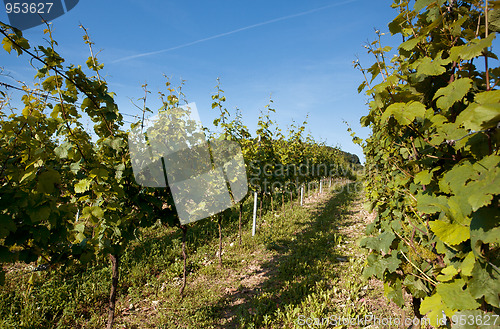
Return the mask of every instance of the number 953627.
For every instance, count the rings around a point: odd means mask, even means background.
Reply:
[[[465,325],[478,326],[488,328],[490,328],[490,326],[494,326],[500,324],[499,315],[493,315],[487,314],[479,315],[473,316],[475,315],[468,315],[462,314],[458,315],[454,314],[451,319],[453,323],[451,324],[464,326]]]
[[[25,2],[21,3],[6,3],[5,8],[8,15],[12,13],[17,14],[21,13],[26,14],[30,13],[31,14],[46,14],[50,13],[53,3],[36,3]]]

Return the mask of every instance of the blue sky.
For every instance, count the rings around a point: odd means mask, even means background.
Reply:
[[[272,97],[276,111],[274,117],[283,129],[294,120],[302,122],[309,113],[309,130],[316,139],[326,140],[327,144],[340,147],[363,158],[361,148],[352,142],[343,120],[347,121],[360,137],[366,137],[369,131],[360,127],[359,118],[367,113],[366,96],[357,93],[357,87],[362,81],[362,74],[353,68],[352,62],[358,55],[364,66],[371,66],[373,59],[364,52],[363,44],[375,38],[374,28],[388,33],[387,25],[396,14],[389,1],[347,0],[275,1],[174,1],[140,0],[102,1],[82,0],[74,9],[53,21],[54,35],[59,44],[59,53],[70,63],[84,64],[88,56],[88,49],[82,40],[83,31],[78,27],[80,23],[86,27],[99,53],[98,57],[105,65],[104,74],[111,90],[117,94],[116,100],[122,113],[135,114],[141,113],[130,103],[143,97],[142,84],[147,83],[150,91],[148,106],[154,110],[160,106],[157,91],[167,93],[164,86],[166,74],[174,86],[186,79],[183,90],[189,102],[196,102],[203,123],[209,127],[218,113],[211,109],[211,95],[215,92],[216,78],[221,78],[221,87],[225,92],[227,108],[232,111],[237,107],[242,111],[244,121],[251,131],[255,131],[259,113]],[[31,83],[35,72],[29,65],[27,56],[17,57],[1,51],[0,64],[15,79]],[[32,45],[43,43],[43,26],[37,26],[24,32]],[[402,38],[388,34],[384,38],[385,45],[397,46]],[[0,21],[9,22],[3,9],[0,13]],[[14,83],[10,78],[0,77],[0,81]]]

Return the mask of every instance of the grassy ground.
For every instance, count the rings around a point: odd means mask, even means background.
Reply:
[[[382,284],[373,280],[364,280],[361,276],[366,254],[356,246],[365,226],[373,218],[361,206],[362,196],[356,183],[348,183],[319,195],[310,195],[304,207],[288,203],[285,208],[267,212],[258,226],[256,236],[251,237],[251,218],[245,218],[242,246],[238,244],[237,219],[223,223],[223,268],[219,267],[217,256],[218,240],[216,223],[206,220],[196,224],[188,230],[188,280],[183,299],[179,294],[182,271],[180,232],[174,229],[158,226],[143,232],[140,240],[132,245],[122,259],[115,328],[293,328],[323,320],[323,325],[311,327],[357,328],[357,325],[333,325],[332,320],[342,318],[363,318],[371,314],[374,318],[395,317],[402,319],[413,315],[407,310],[402,310],[384,300]],[[52,271],[31,272],[26,266],[15,265],[8,268],[7,283],[0,292],[0,328],[103,328],[109,292],[110,269],[105,259],[100,264],[88,269],[74,267]],[[245,214],[249,214],[251,205],[248,201]],[[390,327],[385,325],[373,325],[369,328]]]

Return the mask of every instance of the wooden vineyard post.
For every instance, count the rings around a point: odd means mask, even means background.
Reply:
[[[271,213],[274,213],[273,199],[273,195],[272,190],[270,194],[271,206]]]
[[[218,253],[219,263],[219,267],[222,267],[222,220],[223,216],[222,213],[219,213],[218,216],[218,221],[219,239],[219,249]]]
[[[259,219],[261,222],[262,218],[262,214],[263,200],[265,195],[266,194],[262,193],[262,196],[260,200],[259,215]]]
[[[186,262],[187,258],[186,251],[186,244],[187,228],[185,225],[181,225],[180,227],[182,231],[182,245],[183,265],[183,279],[182,284],[179,291],[181,298],[183,297],[183,293],[186,285]]]
[[[119,272],[119,256],[112,253],[109,255],[111,263],[112,271],[112,284],[111,288],[109,304],[108,313],[108,318],[107,325],[106,329],[112,329],[114,323],[115,317],[115,313],[116,299],[118,283],[119,275],[118,270]]]
[[[281,191],[282,201],[282,207],[283,215],[285,215],[285,201],[284,197],[285,193],[283,187]]]

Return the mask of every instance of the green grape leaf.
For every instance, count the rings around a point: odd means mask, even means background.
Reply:
[[[470,232],[468,227],[459,224],[449,223],[440,220],[430,221],[429,224],[430,228],[436,235],[439,238],[445,243],[450,246],[453,246],[462,243],[470,238]]]
[[[54,192],[55,190],[55,184],[60,184],[61,177],[59,173],[54,170],[50,169],[38,175],[38,180],[37,189],[39,192],[44,193],[50,194]]]
[[[458,271],[454,266],[450,265],[441,270],[441,273],[435,278],[439,281],[443,282],[448,281],[454,278],[458,273]]]
[[[462,28],[462,25],[466,22],[468,18],[467,16],[463,16],[453,23],[450,27],[453,36],[459,36],[461,32]]]
[[[399,45],[398,49],[403,49],[407,51],[411,51],[412,50],[421,42],[425,39],[425,36],[423,34],[422,36],[414,37],[406,41]]]
[[[91,180],[89,179],[82,179],[76,184],[75,185],[75,193],[83,193],[89,190],[91,182]]]
[[[85,229],[85,224],[83,223],[79,223],[74,226],[74,230],[80,233],[83,233]]]
[[[460,266],[461,274],[465,275],[466,276],[470,276],[472,275],[472,271],[474,267],[475,261],[474,253],[473,252],[469,252],[462,262],[462,263]]]
[[[443,192],[456,194],[462,194],[467,181],[472,177],[473,171],[473,167],[468,161],[460,165],[456,165],[450,170],[445,173],[442,178],[439,182],[439,186]]]
[[[436,1],[437,0],[416,0],[413,8],[415,12],[419,12],[424,8],[425,8],[432,3]]]
[[[11,40],[8,38],[6,36],[2,41],[3,47],[10,55],[12,48],[13,44]]]
[[[480,104],[472,103],[457,117],[457,121],[463,123],[464,127],[471,130],[476,131],[496,127],[496,126],[500,120],[500,103],[492,104]]]
[[[434,171],[424,170],[419,172],[414,176],[414,180],[415,184],[417,184],[428,185],[431,181],[433,177],[433,172]]]
[[[382,279],[386,270],[387,270],[391,273],[395,272],[401,263],[401,260],[397,258],[397,250],[390,255],[386,255],[382,257],[378,257],[378,256],[374,254],[370,254],[367,258],[369,266],[364,268],[363,273],[364,278],[368,278],[372,276],[376,276],[377,278]]]
[[[490,47],[494,38],[496,37],[495,33],[491,33],[487,38],[481,39],[474,39],[465,45],[452,47],[450,50],[450,60],[458,62],[459,58],[466,61],[476,57],[480,56],[485,48]]]
[[[500,119],[500,109],[499,105],[500,101],[500,90],[491,90],[475,94],[474,103],[471,103],[457,118],[457,122],[462,122],[465,127],[474,131],[478,131],[482,129],[495,127]]]
[[[439,89],[435,94],[433,100],[437,100],[436,104],[439,109],[447,110],[455,103],[463,99],[470,89],[472,85],[472,80],[468,78],[462,78],[456,80],[445,87]]]
[[[417,209],[424,213],[432,214],[440,211],[444,211],[448,209],[447,202],[447,197],[440,195],[441,196],[436,196],[428,194],[422,194],[420,193],[416,195],[417,203]]]
[[[488,14],[489,22],[489,29],[492,31],[496,32],[500,32],[500,8],[496,7],[498,8],[493,8],[489,10]]]
[[[81,162],[74,162],[76,163],[71,163],[70,166],[69,165],[71,171],[75,174],[77,174],[81,168],[80,163]]]
[[[472,296],[469,289],[463,290],[465,283],[464,279],[456,279],[451,282],[442,282],[437,285],[436,288],[437,293],[441,296],[444,302],[450,309],[461,310],[472,310],[478,308],[480,305]]]
[[[27,212],[31,219],[32,223],[38,223],[44,221],[48,219],[51,213],[51,209],[50,206],[41,206],[36,208],[28,210]]]
[[[64,159],[68,157],[68,151],[71,145],[69,144],[71,143],[65,143],[61,145],[60,145],[55,148],[54,147],[54,152],[59,158]]]
[[[500,102],[500,90],[489,90],[491,91],[486,91],[479,93],[478,92],[475,96],[474,101],[479,104],[494,104]]]
[[[470,215],[472,212],[472,208],[469,203],[466,195],[458,194],[460,195],[452,196],[448,199],[448,204],[449,210],[445,211],[445,212],[454,222],[468,227],[470,224],[471,218],[470,220]]]
[[[115,138],[110,137],[105,141],[104,145],[109,145],[112,149],[116,150],[120,150],[124,145],[123,139],[119,137],[115,137]]]
[[[395,283],[394,282],[394,287],[389,284],[388,282],[384,282],[384,296],[391,300],[397,305],[402,308],[404,305],[403,291],[400,279],[397,279]]]
[[[405,125],[409,125],[415,118],[424,116],[426,109],[424,104],[415,101],[411,101],[407,103],[394,103],[389,106],[384,112],[381,118],[381,121],[384,122],[392,115],[400,124]]]
[[[106,169],[102,168],[95,168],[90,172],[89,177],[93,178],[96,177],[102,180],[108,178],[108,172]]]
[[[367,85],[366,86],[366,81],[363,81],[359,86],[357,90],[359,94],[360,92],[361,94],[361,92]]]
[[[391,232],[387,231],[376,237],[367,237],[362,239],[360,243],[360,245],[366,248],[371,249],[378,251],[384,251],[382,252],[387,253],[390,251],[390,247],[396,236]]]
[[[91,206],[91,211],[92,215],[99,219],[102,219],[104,216],[104,212],[102,208],[98,206],[93,206],[92,208]]]
[[[405,21],[406,19],[402,12],[396,18],[388,24],[389,30],[390,31],[392,35],[403,32],[402,31],[402,25]]]
[[[34,178],[36,177],[37,170],[35,167],[31,167],[30,170],[26,171],[21,178],[19,182],[21,183],[24,181],[30,181]]]
[[[471,244],[475,256],[479,258],[484,258],[480,249],[482,243],[500,243],[500,215],[497,209],[491,208],[481,208],[472,214],[472,217],[470,227]]]
[[[494,196],[488,193],[483,193],[487,191],[476,190],[477,192],[478,193],[473,193],[469,196],[468,200],[473,210],[476,210],[482,207],[490,204]]]
[[[437,76],[442,74],[446,72],[446,70],[442,65],[442,64],[446,64],[444,61],[440,60],[439,56],[437,59],[433,60],[429,57],[424,57],[424,58],[420,60],[418,65],[417,68],[417,77],[419,78],[429,76]]]
[[[472,277],[469,282],[468,290],[474,298],[478,299],[484,296],[486,302],[491,305],[495,307],[500,308],[500,277],[493,277],[481,266],[479,262],[476,262],[472,271]]]
[[[423,280],[413,277],[415,276],[407,275],[403,281],[403,285],[409,289],[412,295],[416,297],[417,298],[422,298],[426,297],[429,293],[430,292],[426,285],[421,281]]]
[[[428,319],[434,327],[438,328],[440,325],[439,320],[443,319],[443,313],[450,317],[454,314],[453,310],[448,307],[444,302],[440,294],[438,293],[433,294],[433,295],[425,297],[422,301],[420,307],[420,314],[426,314]]]
[[[482,207],[490,204],[494,196],[500,194],[500,169],[499,165],[500,161],[500,157],[496,155],[491,155],[485,157],[473,165],[473,170],[470,177],[472,179],[460,193],[464,195],[469,195],[467,199],[473,211],[475,211]]]
[[[16,34],[11,34],[9,35],[10,39],[6,37],[2,40],[3,48],[9,53],[11,52],[12,48],[16,50],[18,56],[20,56],[23,52],[23,48],[25,49],[29,49],[30,47],[28,40],[24,38],[21,34],[16,32]],[[13,40],[12,42],[11,39]]]

